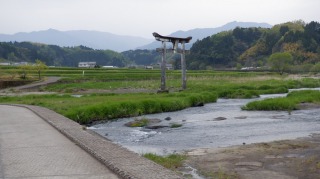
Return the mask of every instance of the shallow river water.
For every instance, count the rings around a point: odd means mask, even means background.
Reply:
[[[132,128],[124,126],[125,123],[135,120],[132,118],[125,118],[114,121],[96,125],[88,128],[127,148],[138,153],[145,153],[149,152],[156,153],[161,155],[199,148],[222,147],[260,142],[266,142],[275,140],[292,139],[300,137],[305,137],[311,134],[320,132],[320,110],[316,109],[292,111],[291,114],[283,111],[243,111],[240,107],[251,101],[264,99],[265,98],[285,96],[287,94],[279,94],[277,95],[263,95],[259,98],[253,99],[220,99],[215,103],[207,104],[202,107],[194,107],[179,111],[173,112],[145,115],[143,117],[160,119],[163,121],[159,125],[168,126],[173,123],[178,124],[182,124],[182,127],[176,128],[171,128],[167,127],[158,129]],[[168,117],[172,119],[169,121],[163,119]]]

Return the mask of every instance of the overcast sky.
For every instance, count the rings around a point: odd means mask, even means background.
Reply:
[[[67,30],[92,30],[103,31],[121,35],[131,35],[152,38],[152,32],[157,32],[161,34],[166,35],[179,30],[188,30],[196,28],[211,28],[221,26],[231,21],[254,22],[265,22],[273,25],[285,22],[302,19],[306,22],[315,21],[320,22],[320,0],[0,0],[0,34],[12,34],[18,32],[27,32],[43,30],[51,28],[64,31]]]

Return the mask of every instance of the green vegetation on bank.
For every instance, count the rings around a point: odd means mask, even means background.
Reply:
[[[320,87],[320,80],[311,78],[303,78],[295,80],[285,75],[280,76],[278,74],[266,72],[226,72],[204,71],[188,71],[188,89],[184,91],[179,91],[181,86],[181,72],[173,70],[168,71],[167,76],[167,85],[171,92],[167,94],[157,94],[156,92],[160,85],[160,70],[118,69],[89,69],[67,68],[50,68],[41,74],[44,76],[59,76],[64,77],[58,83],[49,85],[40,89],[42,91],[49,91],[56,92],[59,94],[47,95],[32,95],[24,96],[0,97],[0,103],[12,103],[29,104],[43,106],[53,110],[82,124],[88,124],[97,120],[107,120],[124,117],[136,116],[145,114],[174,111],[211,102],[215,102],[218,98],[252,98],[263,94],[286,93],[289,89],[307,87]],[[7,67],[1,67],[0,77],[19,72],[19,68]],[[36,71],[30,71],[27,75],[27,79],[31,78],[38,75]],[[148,93],[141,93],[138,89],[143,89],[148,91]],[[73,96],[72,94],[82,95],[81,97]],[[83,77],[83,71],[86,71]],[[119,92],[123,94],[115,94]]]
[[[286,97],[266,99],[261,101],[257,101],[251,102],[246,105],[242,107],[242,109],[247,110],[264,110],[268,111],[273,110],[285,110],[290,111],[294,110],[299,109],[299,104],[304,103],[313,103],[320,104],[320,91],[310,90],[303,90],[301,91],[294,91],[289,93]]]
[[[186,158],[186,156],[178,154],[171,154],[167,156],[160,156],[155,154],[149,153],[147,153],[143,155],[144,157],[157,163],[169,169],[174,170],[180,167],[182,167],[183,163],[183,162]]]
[[[31,95],[16,97],[0,97],[0,103],[16,103],[43,106],[53,110],[73,120],[82,124],[87,124],[99,120],[108,120],[118,118],[136,116],[146,114],[165,112],[180,110],[185,108],[194,106],[199,103],[215,102],[217,99],[217,95],[213,92],[211,93],[205,92],[199,93],[187,93],[153,94],[96,94],[84,95],[81,97],[75,97],[71,95],[61,95],[57,94],[51,95]]]

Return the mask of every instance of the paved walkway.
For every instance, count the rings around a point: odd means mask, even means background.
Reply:
[[[0,105],[0,179],[19,178],[47,178],[51,179],[62,178],[97,178],[116,179],[118,177],[104,165],[79,147],[42,119],[31,111],[25,108],[12,106]]]
[[[18,105],[14,106],[0,105],[0,179],[19,178],[94,178],[106,178],[110,179],[117,178],[116,173],[120,178],[131,179],[178,179],[183,178],[177,174],[114,143],[89,130],[84,130],[82,126],[71,120],[46,108],[28,105]]]

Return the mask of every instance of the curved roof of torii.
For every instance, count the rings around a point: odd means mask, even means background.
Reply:
[[[161,41],[167,42],[171,42],[175,43],[177,41],[180,43],[189,43],[192,38],[191,36],[190,36],[186,38],[171,37],[169,36],[163,36],[155,32],[154,31],[153,36],[154,36],[156,40]]]

